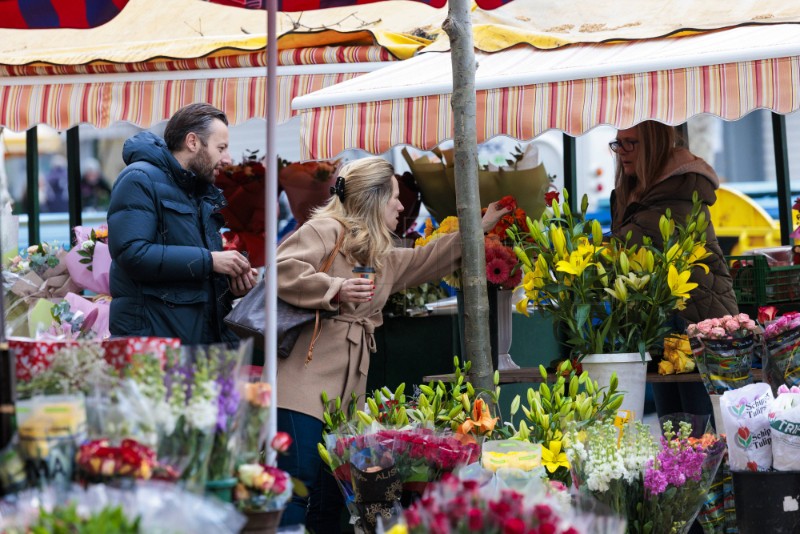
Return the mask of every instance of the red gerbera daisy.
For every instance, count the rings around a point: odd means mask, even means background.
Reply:
[[[511,269],[506,261],[498,257],[497,257],[486,263],[487,273],[487,280],[491,283],[499,285],[506,281],[508,279]]]

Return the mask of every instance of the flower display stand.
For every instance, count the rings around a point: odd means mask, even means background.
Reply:
[[[618,389],[624,393],[624,398],[621,409],[633,412],[634,417],[641,419],[644,412],[645,390],[647,371],[647,366],[646,362],[651,360],[649,353],[645,353],[645,362],[642,361],[641,354],[637,352],[631,353],[595,354],[585,356],[581,360],[582,369],[588,372],[590,378],[598,382],[601,387],[608,387],[612,373],[616,372],[619,384]]]
[[[241,534],[272,534],[276,533],[278,528],[283,511],[283,509],[278,510],[264,511],[244,511],[247,518],[247,522],[241,531]]]

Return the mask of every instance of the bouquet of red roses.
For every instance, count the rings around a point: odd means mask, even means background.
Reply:
[[[262,159],[257,158],[257,150],[248,154],[242,163],[225,167],[216,179],[215,185],[221,189],[228,203],[222,212],[229,230],[223,233],[224,249],[248,253],[250,264],[257,268],[264,265],[265,199],[265,167]]]

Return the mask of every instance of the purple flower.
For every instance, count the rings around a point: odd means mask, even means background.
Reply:
[[[234,377],[229,374],[220,374],[217,378],[217,383],[219,387],[218,405],[217,432],[227,432],[231,418],[237,412],[239,404],[240,396],[235,385]]]

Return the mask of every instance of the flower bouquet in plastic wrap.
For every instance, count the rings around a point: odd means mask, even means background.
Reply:
[[[362,531],[369,533],[375,532],[379,518],[386,520],[391,518],[395,509],[395,504],[399,502],[402,494],[402,484],[399,469],[391,447],[394,443],[376,433],[358,437],[350,442],[350,473],[353,491],[353,505],[358,513],[357,523]]]
[[[727,391],[753,383],[753,379],[751,371],[756,343],[756,335],[762,331],[747,314],[742,313],[735,316],[727,315],[720,318],[708,319],[688,326],[687,331],[702,379],[710,395],[720,395]]]
[[[240,428],[245,416],[245,404],[240,402],[247,383],[247,377],[245,371],[249,366],[253,340],[248,339],[241,342],[236,350],[222,347],[209,349],[211,379],[216,382],[218,391],[217,404],[217,417],[213,445],[211,450],[207,476],[208,481],[216,481],[231,478],[234,474],[235,463],[240,456],[241,434]]]
[[[26,490],[0,502],[0,531],[9,534],[21,534],[31,532],[59,533],[64,532],[105,532],[119,534],[194,534],[200,532],[212,532],[222,534],[237,534],[246,520],[232,505],[195,495],[173,484],[151,481],[137,483],[130,488],[123,490],[100,484],[83,488],[75,484],[63,492],[50,487],[43,490]]]
[[[13,335],[34,337],[38,328],[36,324],[29,324],[29,314],[40,299],[50,300],[64,298],[68,293],[79,291],[78,287],[69,276],[65,259],[67,252],[56,244],[41,243],[30,247],[23,253],[17,256],[5,264],[3,286],[8,302],[6,310],[6,322]],[[49,327],[49,323],[43,327]]]
[[[65,260],[70,276],[79,287],[93,292],[97,294],[110,294],[110,288],[109,275],[111,260],[108,244],[108,227],[104,225],[96,229],[82,226],[73,227],[75,234],[75,244],[66,255]]]
[[[693,427],[686,420],[680,421],[676,430],[671,419],[663,424],[664,433],[658,445],[654,442],[648,426],[639,422],[617,425],[610,421],[595,423],[572,435],[569,454],[576,486],[581,491],[588,493],[628,519],[628,533],[686,533],[703,505],[723,456],[725,444],[711,434],[706,434],[703,440],[690,439]]]
[[[422,499],[412,504],[404,513],[401,521],[384,531],[388,534],[419,534],[431,532],[479,532],[487,534],[526,533],[570,534],[621,534],[625,532],[625,520],[578,495],[573,499],[565,492],[553,490],[540,478],[529,478],[524,487],[516,487],[508,481],[516,477],[513,473],[500,471],[492,478],[464,476],[463,470],[459,476],[447,475],[439,482],[430,485]]]
[[[178,480],[194,491],[203,491],[218,415],[219,384],[214,380],[212,370],[213,362],[204,348],[198,348],[195,352],[168,349],[165,363],[150,355],[138,355],[126,372],[126,378],[121,386],[122,394],[133,408],[134,413],[145,422],[150,414],[151,431],[156,437],[155,441],[157,456],[166,469]]]
[[[800,312],[789,312],[777,318],[765,310],[759,310],[759,319],[765,324],[764,333],[764,339],[766,346],[766,358],[763,363],[763,379],[773,388],[773,393],[777,393],[778,387],[782,385],[790,386],[800,386]]]
[[[215,185],[221,189],[228,203],[222,210],[228,229],[223,235],[225,250],[237,250],[248,254],[249,260],[254,267],[264,266],[264,245],[265,213],[264,204],[265,168],[263,160],[258,158],[257,150],[247,154],[241,163],[227,166],[219,173]]]
[[[105,483],[111,485],[128,486],[136,480],[148,480],[152,478],[158,479],[162,471],[156,459],[156,454],[154,450],[134,440],[125,438],[118,445],[114,445],[107,439],[97,439],[84,442],[79,448],[76,459],[79,480],[84,483]]]

